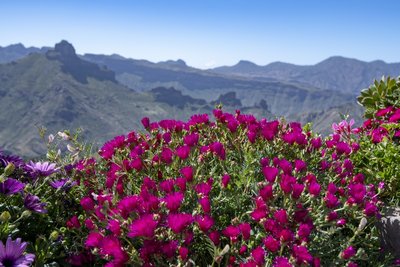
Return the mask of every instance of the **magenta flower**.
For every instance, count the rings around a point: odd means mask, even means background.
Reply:
[[[267,166],[266,166],[262,168],[262,171],[265,178],[268,182],[273,183],[275,180],[278,174],[279,170],[278,168]]]
[[[286,257],[276,257],[273,263],[273,267],[293,267],[293,266]]]
[[[199,139],[199,135],[196,133],[191,133],[193,134],[186,135],[184,138],[184,142],[187,146],[192,147],[198,144]]]
[[[400,119],[400,112],[398,112],[390,116],[389,121],[390,122],[398,122]]]
[[[17,180],[10,178],[8,178],[8,179],[1,183],[0,184],[0,193],[5,195],[9,195],[16,194],[23,191],[25,184],[20,182]]]
[[[153,238],[155,230],[158,224],[158,221],[154,219],[154,218],[153,214],[146,214],[141,217],[132,222],[132,223],[129,228],[130,230],[128,234],[128,237],[134,238],[135,237],[142,237]]]
[[[334,194],[336,193],[337,189],[336,185],[334,183],[330,182],[328,185],[327,189],[329,193]]]
[[[34,262],[35,256],[34,254],[24,254],[27,244],[26,242],[21,242],[21,238],[17,238],[16,240],[12,240],[11,237],[8,237],[5,246],[1,240],[0,243],[0,266],[9,267],[7,266],[14,267],[20,266],[23,267],[28,267]]]
[[[262,129],[261,130],[262,134],[265,139],[269,141],[273,140],[276,135],[278,132],[279,122],[277,121],[273,121],[269,122],[266,122]]]
[[[316,182],[311,182],[308,189],[309,189],[310,194],[316,197],[317,196],[320,194],[321,188],[320,184],[319,184]]]
[[[330,192],[329,191],[324,199],[327,207],[331,209],[335,208],[340,204],[338,198],[332,193]]]
[[[264,249],[260,246],[257,246],[251,253],[251,254],[255,262],[259,265],[263,265],[265,260],[264,257],[265,257],[265,253]]]
[[[190,166],[185,166],[187,167],[183,167],[180,171],[181,174],[185,177],[188,182],[191,182],[193,179],[193,168]]]
[[[181,192],[185,192],[186,190],[186,178],[182,177],[179,177],[175,179],[175,183],[179,188]]]
[[[198,217],[196,220],[197,224],[198,223],[200,230],[202,230],[204,232],[208,232],[214,224],[214,222],[213,218],[207,215],[203,216],[205,217]]]
[[[301,238],[308,238],[312,230],[312,225],[304,223],[301,223],[298,229],[297,235]]]
[[[263,200],[266,201],[267,201],[273,197],[273,189],[272,185],[267,185],[262,188],[261,188],[259,193]]]
[[[167,147],[164,147],[162,150],[160,157],[162,162],[164,162],[166,164],[171,164],[173,159],[173,153],[171,149]]]
[[[296,172],[301,172],[307,169],[307,165],[304,161],[300,160],[295,160],[295,168]]]
[[[360,204],[363,200],[366,194],[366,188],[364,184],[358,183],[354,183],[356,184],[351,184],[348,186],[349,192],[349,193],[353,199],[354,199],[355,203]]]
[[[379,128],[374,129],[371,134],[372,140],[375,143],[380,143],[383,139],[384,137],[388,135],[388,130],[382,127],[377,127]]]
[[[279,184],[282,190],[285,194],[290,194],[292,190],[293,185],[296,183],[296,178],[292,176],[287,174],[283,174],[281,177],[281,180]]]
[[[313,138],[311,141],[311,145],[313,149],[318,150],[320,147],[321,149],[322,144],[322,140],[319,136],[318,138]]]
[[[230,176],[228,174],[224,174],[222,178],[222,184],[223,188],[226,188],[230,180]]]
[[[167,258],[171,258],[174,257],[176,252],[177,252],[178,248],[178,241],[174,240],[167,242],[163,244],[162,243],[161,250],[162,254],[164,254]]]
[[[226,153],[223,144],[219,142],[215,142],[211,144],[210,143],[210,148],[213,153],[220,157],[221,160],[225,160],[226,156]]]
[[[121,235],[121,231],[120,222],[118,220],[114,219],[112,220],[110,220],[108,224],[107,229],[111,231],[115,236],[119,236]]]
[[[235,242],[240,233],[240,231],[239,227],[231,225],[227,227],[221,232],[227,237],[230,238],[231,241]]]
[[[262,219],[266,217],[267,215],[267,213],[265,209],[258,208],[256,209],[255,210],[250,213],[252,214],[250,214],[253,219],[258,222]]]
[[[266,221],[264,223],[264,227],[267,232],[273,233],[277,233],[279,231],[279,227],[277,222],[275,220],[271,219],[266,219]]]
[[[247,251],[247,246],[246,245],[242,245],[239,250],[239,254],[242,255]]]
[[[288,223],[288,219],[287,215],[286,210],[282,209],[280,209],[276,211],[275,210],[274,217],[278,223],[283,224],[283,225]]]
[[[47,213],[47,211],[44,207],[48,204],[40,202],[40,200],[38,196],[27,194],[24,199],[24,205],[26,209],[39,213]]]
[[[248,140],[249,138],[250,143],[255,143],[257,137],[257,133],[252,131],[248,131],[247,134]]]
[[[166,196],[164,199],[167,208],[172,212],[174,212],[178,210],[184,198],[184,194],[181,192],[176,192]]]
[[[367,216],[376,216],[374,215],[378,214],[378,210],[377,206],[372,202],[368,201],[365,203],[364,214]]]
[[[188,123],[189,125],[204,124],[202,123],[206,124],[209,123],[209,119],[208,114],[196,114],[191,116],[189,121]]]
[[[239,228],[243,237],[243,240],[248,240],[250,238],[251,228],[250,224],[248,223],[241,223],[239,226]]]
[[[130,160],[129,167],[130,167],[134,169],[139,172],[140,171],[142,170],[143,166],[142,160],[140,158],[136,158],[131,161]]]
[[[82,207],[85,211],[90,211],[94,209],[95,204],[93,200],[91,199],[93,198],[91,198],[87,196],[87,197],[82,198],[80,201],[80,203]]]
[[[203,197],[198,200],[198,201],[200,204],[202,208],[205,213],[210,213],[211,211],[211,206],[210,199],[207,197]]]
[[[107,236],[102,239],[100,246],[100,255],[104,256],[105,257],[112,257],[111,266],[124,266],[127,261],[129,260],[129,256],[127,254],[123,249],[119,239],[113,236]]]
[[[265,246],[270,252],[274,253],[278,251],[281,247],[281,246],[280,242],[270,235],[268,237],[264,238],[263,242]]]
[[[50,175],[58,171],[60,169],[56,168],[56,163],[43,162],[39,162],[35,163],[31,161],[25,166],[35,175],[43,176],[45,177]]]
[[[167,144],[171,142],[172,139],[171,134],[170,132],[167,132],[163,134],[162,137],[165,142],[166,144],[167,142]]]
[[[189,252],[188,248],[184,247],[180,246],[182,247],[179,247],[179,256],[180,256],[182,260],[186,260],[189,253]]]
[[[141,121],[142,124],[145,129],[148,129],[150,125],[150,119],[147,117],[143,117]]]
[[[292,231],[288,229],[285,229],[281,230],[279,234],[279,238],[284,242],[289,242],[293,241],[294,235]]]
[[[210,239],[216,246],[219,245],[220,241],[220,235],[218,231],[212,231],[214,232],[210,232],[208,236],[209,236]]]
[[[278,164],[281,169],[282,169],[284,173],[289,175],[290,173],[291,175],[292,169],[292,165],[289,161],[285,159],[281,159]]]
[[[303,184],[296,183],[292,185],[292,196],[294,199],[298,199],[302,193],[305,187],[305,185]]]
[[[85,247],[88,248],[92,248],[99,247],[100,243],[103,238],[103,237],[100,233],[96,232],[90,232],[87,237],[85,243]]]
[[[297,245],[293,246],[293,252],[294,256],[296,259],[297,263],[301,265],[303,263],[311,263],[313,259],[312,255],[309,253],[307,248],[303,246],[295,246]]]
[[[182,232],[185,228],[193,222],[193,218],[191,214],[179,213],[175,214],[169,214],[167,219],[167,223],[174,233],[178,234]]]
[[[81,225],[77,216],[75,215],[73,216],[66,222],[66,226],[70,229],[76,228],[77,229],[81,227]]]
[[[174,187],[175,181],[172,179],[168,179],[163,181],[159,184],[160,189],[166,193],[170,193],[174,191]]]
[[[199,194],[201,194],[205,196],[208,196],[212,188],[208,183],[202,182],[204,183],[201,183],[197,185],[196,184],[195,191]]]
[[[336,225],[340,227],[344,226],[344,224],[345,226],[347,222],[346,221],[344,218],[342,218],[338,220],[337,221]]]
[[[348,247],[342,252],[341,257],[344,259],[348,259],[352,257],[356,254],[356,251],[353,246],[350,246]]]
[[[181,146],[176,149],[176,155],[183,160],[187,159],[190,153],[190,147],[186,145],[182,146]]]
[[[351,146],[348,144],[344,142],[338,142],[336,145],[336,151],[339,155],[344,154],[348,155],[349,154],[351,153]]]
[[[337,220],[338,216],[338,213],[335,211],[331,211],[327,216],[327,218],[325,218],[329,221],[332,221]]]
[[[375,115],[378,117],[382,117],[389,113],[394,109],[393,106],[389,106],[389,107],[382,109],[378,110]]]
[[[138,196],[132,195],[134,196],[128,196],[120,200],[117,206],[118,208],[121,212],[121,216],[125,218],[127,217],[129,213],[135,210],[139,207],[140,203],[140,197]]]

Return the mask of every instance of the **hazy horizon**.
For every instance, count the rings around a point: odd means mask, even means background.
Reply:
[[[241,60],[247,60],[259,65],[265,65],[278,61],[301,65],[313,65],[332,56],[341,56],[366,61],[382,60],[389,63],[400,62],[400,55],[398,45],[400,38],[394,31],[395,25],[400,25],[400,18],[396,13],[400,5],[399,1],[357,0],[321,1],[312,0],[306,1],[283,0],[285,1],[203,0],[185,1],[181,0],[161,1],[98,1],[95,5],[91,2],[80,2],[76,0],[65,2],[56,2],[44,0],[38,2],[5,0],[0,2],[0,22],[1,26],[0,47],[18,43],[34,47],[51,46],[63,39],[72,43],[79,54],[91,53],[100,54],[118,54],[128,58],[143,59],[155,62],[182,59],[190,66],[202,69],[234,65]]]

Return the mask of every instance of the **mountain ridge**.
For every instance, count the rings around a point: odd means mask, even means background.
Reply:
[[[133,129],[141,129],[140,120],[144,115],[154,120],[170,118],[183,120],[194,113],[209,113],[215,105],[222,103],[226,111],[233,111],[240,108],[244,112],[250,112],[258,116],[273,119],[283,116],[290,120],[298,120],[303,123],[311,121],[315,121],[315,128],[324,133],[329,131],[331,123],[340,120],[341,110],[352,112],[356,120],[361,120],[362,108],[356,104],[355,96],[356,90],[340,89],[342,84],[349,84],[353,87],[363,83],[370,84],[369,77],[387,67],[386,63],[378,60],[370,63],[375,66],[375,72],[368,71],[364,74],[365,64],[361,61],[339,57],[334,57],[312,66],[302,66],[281,62],[275,62],[267,65],[267,75],[262,66],[244,60],[240,61],[235,71],[229,68],[225,71],[201,70],[189,66],[182,60],[170,60],[153,63],[147,60],[128,59],[120,55],[77,54],[72,44],[62,40],[53,47],[30,52],[22,44],[12,47],[13,60],[0,65],[0,112],[9,116],[0,118],[0,124],[8,126],[0,130],[0,146],[7,150],[14,150],[23,154],[32,155],[38,152],[39,142],[37,133],[31,131],[36,125],[43,125],[52,132],[64,129],[84,128],[85,135],[91,140],[96,139],[100,142]],[[6,58],[5,49],[0,49],[0,58]],[[346,70],[351,75],[342,75],[342,69]],[[17,59],[15,51],[20,53]]]

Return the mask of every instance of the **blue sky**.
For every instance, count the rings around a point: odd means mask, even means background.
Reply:
[[[63,38],[69,41],[75,46],[78,53],[97,53],[110,54],[115,53],[137,59],[145,59],[156,62],[171,59],[182,59],[192,66],[202,68],[236,64],[241,59],[249,60],[261,65],[276,61],[281,61],[299,64],[315,64],[330,56],[339,55],[369,61],[380,59],[390,62],[400,62],[400,37],[398,33],[400,24],[400,1],[392,0],[260,0],[123,0],[77,0],[61,1],[39,0],[0,0],[0,47],[20,42],[28,46],[52,46]]]

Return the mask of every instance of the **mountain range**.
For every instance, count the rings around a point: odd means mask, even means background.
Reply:
[[[304,66],[291,64],[280,62],[275,62],[264,66],[260,66],[248,61],[241,61],[233,66],[225,66],[212,69],[213,72],[243,77],[247,77],[263,79],[276,79],[281,81],[294,82],[306,84],[322,89],[333,90],[358,95],[360,89],[367,87],[371,83],[373,79],[378,79],[384,76],[398,76],[400,73],[400,63],[386,63],[380,60],[370,62],[366,62],[355,59],[347,58],[338,56],[334,56],[314,65]]]
[[[327,133],[331,123],[340,120],[340,113],[348,113],[360,123],[363,110],[355,103],[355,97],[361,89],[368,86],[373,80],[385,75],[396,76],[400,74],[400,64],[388,64],[381,61],[367,62],[339,57],[334,57],[312,66],[300,66],[284,63],[272,63],[263,67],[247,61],[241,61],[235,66],[203,70],[190,67],[182,60],[158,62],[131,59],[116,55],[99,55],[91,54],[77,55],[73,46],[66,41],[62,41],[53,47],[27,48],[20,44],[0,48],[0,112],[5,115],[0,116],[0,147],[11,152],[18,153],[30,157],[43,153],[45,147],[35,127],[44,126],[52,133],[65,129],[83,128],[84,137],[98,145],[113,136],[140,129],[140,118],[147,116],[154,120],[169,118],[186,120],[191,114],[209,112],[218,104],[223,104],[225,110],[232,112],[236,109],[270,119],[285,116],[289,120],[312,121],[316,130]]]

